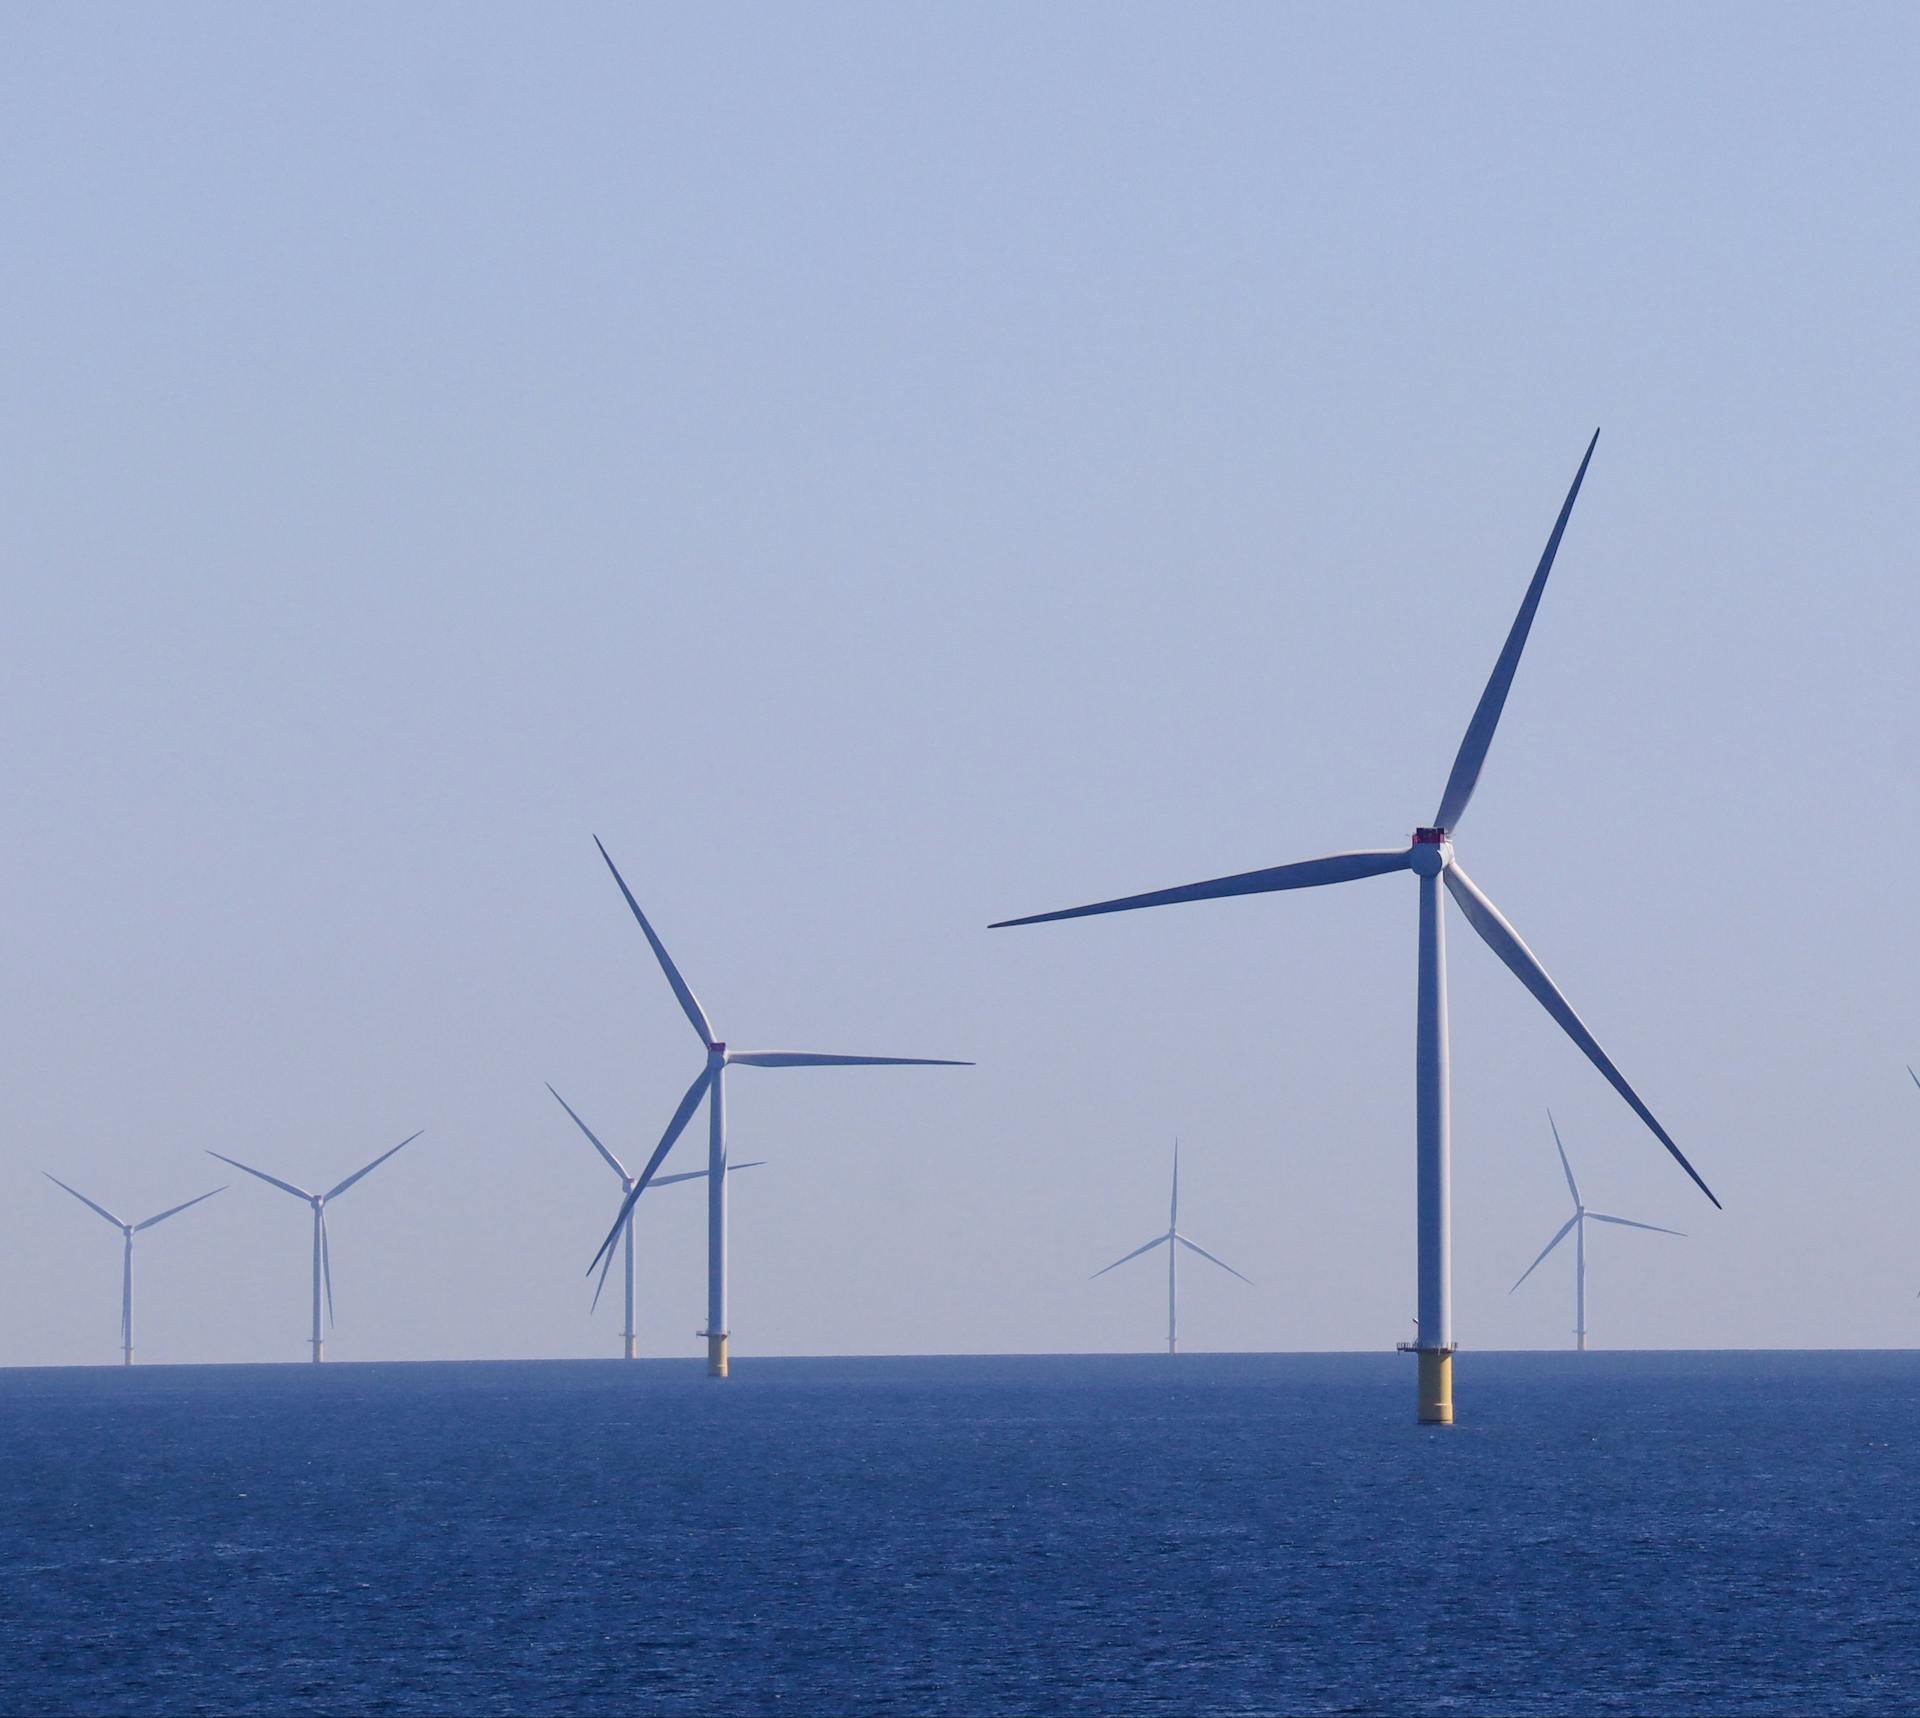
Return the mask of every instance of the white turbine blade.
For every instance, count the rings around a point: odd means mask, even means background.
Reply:
[[[620,1212],[601,1247],[590,1262],[588,1275],[600,1264],[602,1254],[610,1252],[618,1238],[627,1216],[640,1195],[652,1180],[660,1164],[682,1132],[713,1081],[716,1068],[710,1063],[702,1069],[684,1096],[654,1152],[621,1206]]]
[[[846,1055],[780,1051],[735,1053],[730,1051],[727,1057],[728,1064],[765,1068],[817,1066],[974,1066],[973,1062],[942,1059]]]
[[[115,1216],[104,1208],[47,1172],[43,1171],[43,1175],[48,1179],[109,1222],[117,1229],[124,1229],[125,1225]]]
[[[1458,751],[1435,822],[1443,830],[1455,830],[1470,800],[1501,715],[1545,585],[1598,438],[1597,428],[1574,478],[1535,573]]]
[[[1251,1280],[1223,1261],[1183,1235],[1176,1234],[1175,1239],[1182,1245],[1252,1286]]]
[[[590,1306],[590,1316],[597,1309],[597,1305],[606,1284],[611,1267],[617,1252],[617,1248],[609,1247],[606,1251],[606,1256]]]
[[[334,1199],[420,1136],[425,1130],[416,1130],[416,1132],[331,1188],[323,1197],[328,1200]]]
[[[313,1196],[307,1191],[208,1148],[207,1153],[268,1183],[301,1199],[310,1201]]]
[[[1589,1211],[1585,1215],[1592,1220],[1685,1238],[1684,1232],[1632,1220],[1625,1219]]]
[[[1577,1211],[1561,1228],[1509,1291],[1513,1293],[1568,1234],[1580,1220],[1580,1215]]]
[[[1574,1175],[1557,1130],[1557,1125],[1549,1109],[1548,1113],[1550,1125],[1563,1168],[1563,1172],[1576,1207],[1580,1206],[1581,1198]]]
[[[656,1176],[649,1185],[654,1188],[696,1180],[708,1180],[711,1170],[703,1169],[696,1171],[683,1172],[662,1176]],[[729,1174],[752,1167],[761,1166],[768,1160],[750,1160],[737,1163],[729,1162],[726,1170]]]
[[[134,1225],[136,1232],[145,1230],[226,1189],[222,1186],[160,1213]]]
[[[1068,909],[997,922],[987,928],[1006,928],[1178,903],[1325,885],[1361,879],[1408,868],[1409,851],[1395,848],[1338,854]]]
[[[627,1172],[623,1165],[579,1116],[561,1095],[548,1083],[547,1088],[603,1158],[624,1181]]]
[[[1908,1065],[1908,1070],[1910,1075],[1917,1087],[1920,1087],[1920,1074],[1916,1073],[1911,1065]]]
[[[320,1212],[320,1223],[323,1269],[329,1329],[334,1325],[334,1305],[330,1264],[330,1241],[324,1208]]]
[[[1166,1243],[1170,1238],[1168,1234],[1163,1234],[1119,1259],[1096,1273],[1088,1280],[1096,1280],[1098,1276],[1103,1275],[1123,1264]]]
[[[1170,1231],[1177,1231],[1179,1183],[1179,1145],[1176,1137],[1173,1150],[1172,1185],[1170,1208]]]
[[[595,835],[596,845],[647,939],[677,999],[705,1046],[715,1041],[714,1030],[699,1003],[665,949],[605,848]]]
[[[1631,1087],[1517,933],[1455,861],[1442,874],[1470,924],[1582,1050],[1653,1133],[1717,1209],[1721,1203]]]

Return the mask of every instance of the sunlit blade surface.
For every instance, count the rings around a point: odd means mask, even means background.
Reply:
[[[420,1136],[425,1130],[416,1130],[416,1132],[331,1188],[324,1196],[328,1200],[334,1199]]]
[[[1580,1219],[1579,1213],[1575,1213],[1556,1233],[1541,1253],[1516,1282],[1510,1290],[1510,1294],[1518,1288],[1573,1229]]]
[[[626,1176],[625,1168],[560,1094],[548,1083],[549,1091],[603,1158],[624,1180]]]
[[[1470,800],[1493,737],[1545,585],[1598,438],[1597,428],[1571,485],[1545,549],[1487,685],[1471,719],[1448,780],[1435,822],[1441,829],[1455,830]]]
[[[334,1302],[331,1278],[329,1233],[323,1208],[320,1221],[323,1273],[329,1329],[334,1325]]]
[[[1553,1117],[1548,1110],[1550,1125],[1568,1186],[1577,1207],[1581,1202],[1579,1191]]]
[[[210,1191],[149,1218],[135,1225],[136,1232],[147,1229],[226,1189],[222,1187]]]
[[[705,1045],[714,1042],[714,1032],[700,1005],[665,949],[605,848],[595,835],[596,845],[653,950],[676,997]]]
[[[943,1059],[866,1056],[772,1051],[768,1052],[727,1053],[728,1064],[765,1068],[816,1066],[973,1066],[972,1062]]]
[[[1170,1207],[1170,1231],[1177,1230],[1179,1182],[1179,1144],[1176,1138],[1173,1153],[1172,1184]]]
[[[1252,1286],[1251,1280],[1223,1261],[1183,1235],[1173,1237],[1182,1245],[1226,1271]]]
[[[312,1196],[308,1191],[210,1149],[207,1154],[260,1179],[303,1200],[311,1200]]]
[[[48,1179],[102,1217],[117,1229],[124,1229],[124,1224],[110,1212],[57,1178],[52,1176],[50,1172],[42,1172]]]
[[[1407,868],[1410,854],[1403,848],[1338,854],[1068,909],[997,922],[988,928],[1005,928],[1187,902],[1332,884],[1380,875]]]
[[[1587,1211],[1586,1216],[1591,1220],[1622,1226],[1651,1231],[1684,1238],[1684,1233],[1659,1226]]]
[[[1093,1274],[1089,1280],[1096,1280],[1099,1275],[1103,1275],[1125,1263],[1168,1242],[1171,1236],[1163,1234],[1119,1259],[1112,1264]]]
[[[1721,1203],[1624,1078],[1517,933],[1455,861],[1442,874],[1470,924],[1582,1050],[1716,1207]]]
[[[634,1204],[652,1179],[660,1164],[685,1128],[713,1080],[716,1069],[711,1064],[703,1068],[687,1091],[650,1159],[623,1202],[619,1214],[601,1247],[595,1254],[589,1266],[589,1274],[601,1261],[602,1254],[610,1251],[620,1234],[621,1228]]]

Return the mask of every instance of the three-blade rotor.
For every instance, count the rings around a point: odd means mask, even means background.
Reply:
[[[1598,439],[1597,429],[1581,460],[1519,610],[1467,728],[1445,788],[1434,827],[1420,830],[1412,847],[1349,852],[998,922],[990,928],[1005,928],[1173,904],[1334,884],[1410,869],[1429,877],[1439,873],[1470,925],[1566,1033],[1715,1206],[1720,1202],[1594,1037],[1513,927],[1464,871],[1454,856],[1449,836],[1466,811],[1484,766],[1542,595]]]
[[[874,1066],[972,1066],[970,1062],[941,1059],[845,1055],[780,1050],[757,1052],[732,1051],[716,1037],[712,1024],[647,918],[610,855],[596,835],[597,848],[652,949],[673,992],[707,1052],[707,1062],[683,1096],[648,1161],[631,1183],[619,1213],[587,1270],[589,1275],[607,1259],[640,1196],[655,1179],[658,1169],[728,1065],[763,1068]]]
[[[1549,1110],[1548,1117],[1559,1159],[1575,1208],[1573,1213],[1508,1292],[1514,1293],[1567,1236],[1589,1220],[1685,1238],[1684,1233],[1660,1226],[1591,1211],[1584,1206],[1570,1162],[1557,1128],[1557,1124]]]

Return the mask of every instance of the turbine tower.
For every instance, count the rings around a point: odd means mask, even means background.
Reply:
[[[218,1188],[137,1223],[127,1223],[48,1172],[43,1171],[47,1179],[74,1197],[123,1233],[123,1281],[121,1326],[123,1365],[130,1366],[134,1361],[132,1285],[133,1281],[133,1239],[136,1234],[154,1226],[223,1190]]]
[[[1554,1236],[1509,1292],[1513,1294],[1570,1232],[1574,1233],[1576,1245],[1576,1351],[1585,1352],[1588,1347],[1586,1308],[1586,1263],[1584,1227],[1588,1220],[1678,1236],[1684,1233],[1653,1225],[1590,1211],[1584,1205],[1550,1110],[1548,1118],[1569,1190],[1574,1202],[1574,1214]]]
[[[624,1224],[625,1326],[623,1337],[623,1359],[636,1360],[635,1280],[634,1224],[637,1213],[633,1207],[623,1207],[627,1212]],[[601,1156],[621,1179],[624,1194],[634,1192],[637,1181],[549,1082],[547,1088]],[[706,1178],[712,1171],[703,1170],[654,1177],[651,1186],[656,1187]],[[596,1308],[611,1267],[613,1253],[609,1250],[593,1297],[592,1308]],[[763,1165],[764,1159],[728,1165],[728,1174]]]
[[[724,1072],[731,1066],[770,1068],[826,1066],[972,1066],[970,1062],[942,1059],[887,1057],[791,1052],[741,1052],[718,1040],[711,1023],[665,949],[598,837],[595,844],[651,947],[674,994],[706,1051],[706,1063],[681,1100],[652,1156],[628,1192],[617,1219],[589,1268],[589,1274],[618,1238],[635,1203],[701,1103],[709,1097],[708,1230],[708,1316],[703,1335],[708,1343],[708,1375],[723,1379],[730,1372],[727,1288],[727,1168],[724,1095]]]
[[[325,1215],[325,1206],[417,1138],[424,1130],[417,1131],[323,1193],[309,1191],[209,1149],[208,1154],[310,1204],[313,1221],[311,1359],[316,1365],[324,1360],[322,1309],[323,1282],[328,1327],[333,1323],[333,1294],[331,1285],[330,1254]]]
[[[1174,1145],[1172,1187],[1169,1226],[1167,1231],[1094,1274],[1092,1280],[1162,1245],[1168,1245],[1168,1354],[1178,1353],[1178,1249],[1183,1246],[1251,1285],[1251,1280],[1178,1231],[1179,1149],[1177,1139]]]
[[[1451,839],[1472,796],[1564,531],[1598,439],[1597,430],[1577,470],[1535,573],[1460,746],[1433,824],[1416,829],[1409,847],[1343,853],[1003,922],[997,928],[1195,901],[1348,882],[1403,871],[1414,872],[1418,891],[1416,1046],[1417,1259],[1418,1317],[1418,1419],[1423,1423],[1451,1424],[1453,1416],[1451,1370],[1453,1352],[1450,1246],[1449,1079],[1442,882],[1472,927],[1585,1054],[1717,1208],[1718,1200],[1622,1075],[1512,926],[1458,864]]]

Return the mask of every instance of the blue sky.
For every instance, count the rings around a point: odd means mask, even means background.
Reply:
[[[1194,1278],[1183,1321],[1196,1348],[1375,1348],[1404,1335],[1412,1304],[1412,890],[1403,880],[988,936],[990,918],[1397,839],[1426,818],[1587,435],[1604,431],[1460,850],[1728,1206],[1717,1215],[1456,917],[1452,927],[1457,1328],[1466,1348],[1559,1344],[1571,1322],[1570,1265],[1505,1292],[1565,1214],[1543,1110],[1553,1105],[1593,1205],[1690,1233],[1595,1237],[1591,1321],[1600,1346],[1908,1344],[1920,1318],[1913,892],[1916,596],[1907,516],[1916,460],[1915,20],[1903,9],[791,8],[16,8],[0,28],[0,541],[10,601],[0,637],[6,958],[0,1364],[112,1357],[114,1237],[36,1172],[144,1214],[214,1184],[203,1146],[326,1183],[419,1126],[428,1133],[334,1213],[340,1358],[612,1352],[578,1277],[609,1215],[609,1177],[545,1093],[549,1078],[616,1145],[650,1138],[697,1067],[697,1049],[592,850],[605,838],[716,1021],[735,1041],[978,1059],[975,1071],[737,1076],[735,1150],[772,1161],[735,1195],[736,1352],[1146,1348],[1161,1318],[1155,1269],[1083,1280],[1159,1222],[1171,1137],[1186,1140],[1184,1215],[1259,1287]],[[141,1343],[152,1359],[295,1359],[304,1329],[304,1216],[270,1189],[239,1187],[150,1238]],[[650,1194],[641,1278],[647,1350],[691,1354],[703,1310],[699,1197]]]

